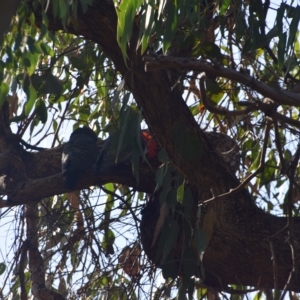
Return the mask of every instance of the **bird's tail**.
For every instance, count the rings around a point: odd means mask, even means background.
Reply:
[[[73,190],[75,187],[79,179],[80,173],[81,172],[73,172],[75,171],[71,172],[73,173],[63,174],[63,188],[69,190]]]

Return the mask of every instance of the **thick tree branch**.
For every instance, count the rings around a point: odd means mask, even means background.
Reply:
[[[133,187],[140,191],[150,193],[154,190],[155,186],[154,173],[145,162],[140,167],[140,182],[137,184],[130,165],[125,166],[125,165],[116,167],[103,176],[96,176],[93,168],[85,173],[76,185],[76,189],[82,189],[97,185],[100,186],[110,182],[115,183],[122,184]],[[31,203],[37,202],[44,198],[69,192],[62,187],[62,173],[51,176],[37,179],[29,179],[18,184],[12,193],[7,193],[8,199],[7,201],[2,200],[0,203],[0,208],[5,207]]]
[[[218,65],[204,61],[195,61],[181,58],[177,58],[165,56],[145,56],[144,61],[146,62],[145,69],[148,72],[160,69],[175,69],[187,71],[191,71],[206,72],[214,76],[226,78],[242,84],[256,91],[265,97],[270,98],[278,104],[283,105],[291,105],[299,107],[300,105],[299,95],[298,94],[282,90],[272,88],[268,85],[246,74]]]

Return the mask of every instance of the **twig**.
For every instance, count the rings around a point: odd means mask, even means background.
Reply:
[[[278,152],[281,164],[281,170],[285,169],[285,162],[282,151],[282,147],[280,139],[278,124],[275,116],[272,116],[273,124],[274,124],[275,138],[275,142]]]
[[[23,140],[21,138],[20,143],[28,149],[40,151],[47,150],[47,148],[39,147],[32,145],[31,145]]]
[[[115,193],[108,190],[102,186],[101,187],[101,188],[105,193],[117,198],[118,199],[124,204],[125,204],[128,209],[130,212],[136,224],[136,228],[139,228],[138,223],[142,222],[141,221],[136,215],[134,211],[132,209],[131,205],[127,205],[129,204],[123,199],[124,198],[120,196]]]
[[[65,116],[68,110],[68,108],[76,91],[77,91],[77,88],[75,87],[72,92],[66,105],[65,109],[61,118],[61,121],[59,123],[55,132],[53,141],[51,147],[52,148],[54,147],[58,133],[63,122],[65,118]]]
[[[259,168],[258,166],[257,170],[246,179],[238,186],[235,188],[231,189],[227,192],[204,201],[197,205],[202,205],[211,201],[218,200],[231,196],[241,191],[254,177],[262,171],[263,171],[265,163],[265,158],[267,146],[269,138],[270,129],[271,127],[271,123],[269,118],[266,119],[265,135],[264,142],[261,154]]]
[[[285,77],[284,82],[287,83],[287,79],[289,78],[290,79],[294,81],[292,82],[296,82],[299,83],[299,80],[297,79],[289,73],[287,68],[288,67],[284,66],[283,65],[282,70],[285,73]],[[269,46],[266,46],[265,48],[267,52],[276,65],[278,65],[278,60]]]
[[[277,291],[278,291],[278,270],[277,261],[274,248],[274,247],[271,236],[270,238],[269,236],[268,240],[270,245],[272,257],[273,266],[273,270],[274,286],[274,290]]]
[[[300,129],[300,121],[289,118],[279,113],[275,113],[275,118],[276,116],[277,120],[281,121],[283,123],[287,123]]]
[[[254,102],[240,101],[240,106],[247,106],[247,108],[243,110],[235,111],[230,111],[225,108],[221,107],[217,107],[210,103],[209,99],[206,96],[205,89],[204,85],[205,73],[200,74],[200,91],[201,99],[206,109],[212,113],[223,115],[230,117],[234,117],[238,116],[245,115],[255,110],[260,110],[266,114],[271,116],[273,120],[275,128],[275,142],[278,149],[282,166],[284,166],[284,162],[281,148],[282,149],[280,141],[277,121],[289,124],[298,128],[300,128],[300,121],[295,120],[287,117],[275,111],[276,104],[271,102],[265,101],[267,98],[262,102],[258,101]]]

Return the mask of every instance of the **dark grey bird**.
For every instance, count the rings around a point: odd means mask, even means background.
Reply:
[[[68,142],[63,146],[62,161],[63,187],[70,190],[74,188],[76,185],[80,176],[87,170],[93,166],[96,162],[99,153],[97,145],[97,136],[94,131],[87,127],[82,127],[77,129],[72,133]]]

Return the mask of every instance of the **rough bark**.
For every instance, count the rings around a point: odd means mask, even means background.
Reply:
[[[68,31],[99,43],[113,61],[117,69],[124,77],[133,94],[136,101],[143,110],[146,121],[160,143],[167,151],[171,160],[186,177],[197,195],[199,201],[211,198],[211,189],[216,196],[240,185],[239,181],[230,173],[217,156],[205,135],[198,126],[177,89],[173,89],[166,71],[145,72],[143,58],[135,49],[135,42],[137,38],[138,28],[134,23],[131,47],[128,51],[130,71],[126,68],[118,45],[116,41],[116,17],[114,6],[109,1],[99,0],[83,15],[79,13],[74,27],[67,27]],[[272,259],[269,237],[280,231],[272,240],[274,247],[278,270],[277,274],[278,286],[282,290],[292,269],[291,252],[288,242],[287,230],[281,231],[287,223],[287,219],[269,215],[258,209],[247,191],[243,190],[229,198],[210,202],[205,209],[206,213],[203,217],[203,227],[210,238],[209,246],[204,255],[204,266],[206,270],[206,282],[223,290],[228,284],[240,284],[254,286],[261,288],[274,288],[274,281]],[[61,175],[54,175],[60,172],[60,149],[55,149],[33,154],[24,154],[23,159],[28,178],[33,178],[17,189],[11,200],[16,202],[23,203],[34,198],[38,190],[45,189],[48,196],[64,192],[61,188]],[[134,184],[134,180],[127,176],[129,171],[125,167],[123,171],[117,170],[105,178],[98,178],[91,176],[81,180],[78,187],[82,188],[94,184],[109,181],[124,183],[130,185]],[[142,172],[140,189],[151,192],[153,188],[153,172]],[[63,26],[49,15],[49,26],[51,30],[64,30]],[[300,242],[300,219],[294,219],[294,228],[297,246]],[[300,277],[291,284],[291,289],[300,292]],[[195,155],[187,156],[183,148],[187,145],[191,145],[189,151]],[[42,21],[37,14],[37,24]],[[198,151],[194,151],[193,145],[197,146]],[[25,200],[21,201],[22,193]]]

